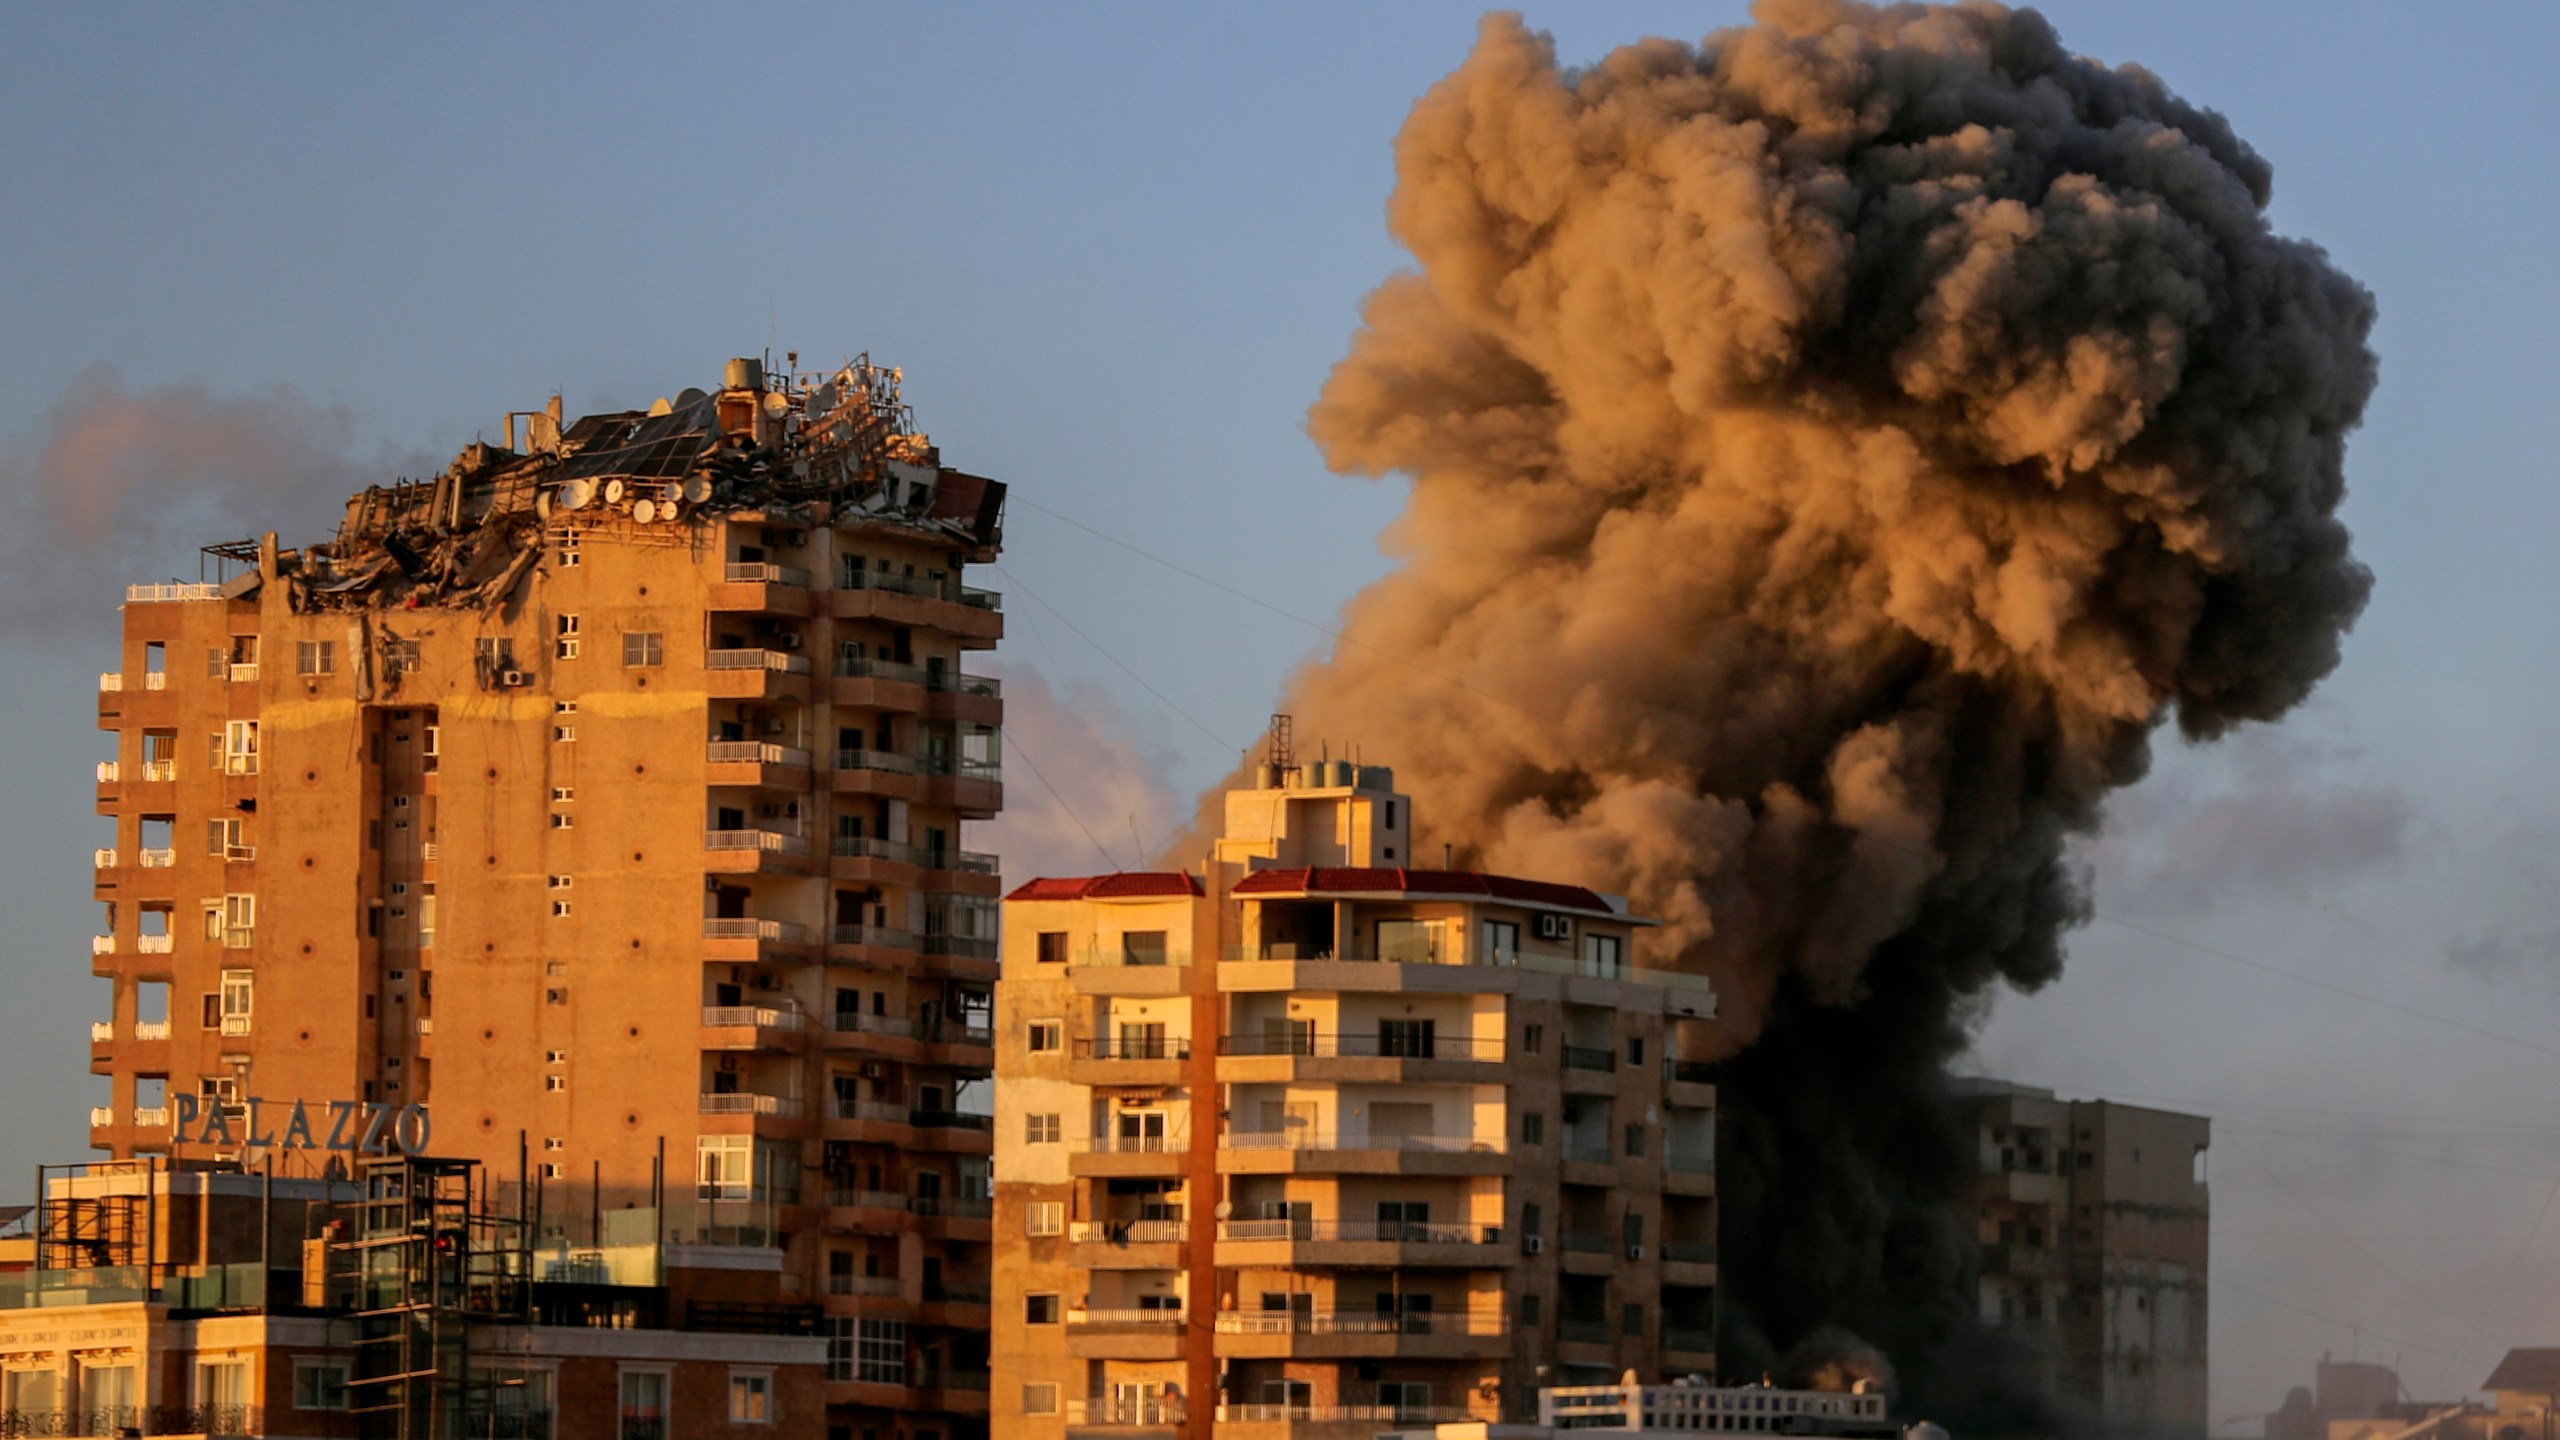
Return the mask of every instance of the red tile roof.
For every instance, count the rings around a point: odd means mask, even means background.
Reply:
[[[1200,880],[1186,872],[1116,872],[1099,876],[1031,879],[1006,896],[1007,900],[1036,901],[1155,898],[1204,895]]]
[[[1616,914],[1599,894],[1583,887],[1465,871],[1388,868],[1317,868],[1263,869],[1244,878],[1233,887],[1234,894],[1394,893],[1486,898],[1601,915]]]

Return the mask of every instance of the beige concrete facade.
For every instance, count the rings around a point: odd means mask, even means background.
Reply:
[[[964,582],[998,547],[1002,486],[940,467],[920,436],[894,436],[889,481],[777,497],[762,477],[805,466],[821,409],[857,383],[852,368],[815,389],[737,362],[728,389],[682,399],[711,480],[650,522],[561,484],[582,433],[647,434],[638,414],[550,426],[526,454],[475,446],[435,485],[459,524],[388,532],[437,549],[405,601],[385,555],[366,565],[349,535],[382,504],[425,505],[408,491],[359,495],[335,545],[281,551],[271,535],[233,583],[133,587],[117,669],[102,677],[97,716],[115,757],[99,767],[96,893],[105,910],[91,965],[111,985],[91,1069],[112,1079],[91,1138],[108,1152],[326,1164],[283,1133],[295,1102],[422,1106],[433,1150],[545,1189],[548,1212],[590,1214],[649,1204],[661,1161],[673,1237],[782,1247],[787,1287],[827,1316],[832,1429],[941,1439],[983,1428],[991,1139],[983,1112],[995,962],[995,857],[964,849],[964,828],[1001,807],[999,686],[964,667],[1003,635],[997,598]],[[513,537],[523,563],[471,594],[432,588],[447,555],[460,574],[480,537]]]
[[[1714,1088],[1680,1057],[1715,1011],[1705,981],[1629,965],[1637,919],[1587,889],[1408,867],[1412,807],[1385,770],[1323,764],[1281,771],[1227,797],[1225,831],[1201,871],[1030,881],[1008,897],[999,998],[994,1433],[1008,1437],[1135,1434],[1244,1440],[1363,1434],[1400,1422],[1531,1417],[1539,1384],[1713,1371]]]
[[[1976,1081],[1962,1096],[1977,1148],[1976,1216],[1983,1248],[1979,1285],[1982,1317],[2023,1342],[2050,1393],[2068,1409],[2126,1435],[2203,1436],[2207,1426],[2207,1277],[2210,1211],[2204,1164],[2211,1134],[2209,1119],[2100,1100],[2070,1101],[2046,1089]]]

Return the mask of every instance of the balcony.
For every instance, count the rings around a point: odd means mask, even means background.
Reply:
[[[1423,1428],[1485,1419],[1457,1406],[1430,1406],[1228,1404],[1216,1407],[1217,1434],[1224,1440],[1289,1440],[1293,1437],[1323,1436],[1330,1440],[1367,1440],[1383,1431]]]
[[[105,787],[116,785],[120,780],[120,762],[111,760],[98,763],[96,767],[96,778],[98,786]]]
[[[132,1113],[133,1124],[138,1130],[149,1131],[165,1130],[170,1127],[171,1111],[167,1105],[157,1106],[137,1106]]]
[[[840,575],[843,587],[829,594],[830,612],[842,619],[870,619],[955,635],[964,650],[990,650],[1005,634],[999,594],[928,577],[872,572]]]
[[[806,957],[783,954],[784,950],[804,950],[812,943],[805,927],[789,922],[753,917],[706,917],[703,922],[706,960],[738,962],[765,962]]]
[[[254,683],[258,680],[260,668],[256,661],[230,663],[227,668],[227,675],[230,683]]]
[[[1501,1137],[1339,1134],[1309,1129],[1229,1132],[1223,1137],[1217,1167],[1224,1173],[1298,1173],[1444,1175],[1479,1175],[1505,1173],[1510,1162]]]
[[[1164,996],[1182,993],[1189,988],[1189,951],[1130,951],[1123,949],[1090,948],[1077,953],[1070,967],[1070,981],[1078,996]]]
[[[173,952],[174,944],[174,935],[166,932],[160,933],[147,933],[137,936],[135,950],[141,954],[169,954]]]
[[[1661,1331],[1661,1348],[1667,1354],[1712,1358],[1715,1351],[1714,1330],[1708,1326],[1678,1326],[1666,1324]]]
[[[153,1021],[138,1021],[133,1028],[133,1039],[138,1042],[167,1042],[171,1036],[171,1024],[167,1019]]]
[[[1003,711],[1001,682],[994,678],[946,670],[928,674],[926,681],[927,694],[922,709],[927,718],[991,726],[1001,723]]]
[[[159,847],[139,849],[136,859],[141,869],[159,869],[174,868],[177,853],[173,847]]]
[[[719,581],[710,586],[706,607],[712,611],[776,614],[804,618],[814,615],[816,606],[811,574],[802,568],[766,562],[732,561],[725,565]]]
[[[153,603],[218,599],[222,588],[218,584],[202,582],[189,583],[166,582],[154,584],[136,584],[128,586],[126,603]]]
[[[839,660],[833,670],[833,695],[837,704],[907,713],[922,713],[926,694],[924,669],[914,665],[866,657],[847,657]]]
[[[791,699],[805,702],[809,697],[810,660],[804,655],[783,650],[752,648],[711,650],[705,654],[706,689],[713,697],[743,699]]]
[[[805,873],[810,847],[807,836],[753,828],[729,830],[715,829],[705,831],[706,869],[715,873],[741,873],[774,872]]]
[[[1450,1359],[1495,1358],[1508,1354],[1515,1338],[1506,1316],[1496,1311],[1436,1313],[1427,1311],[1384,1315],[1362,1312],[1301,1313],[1288,1311],[1223,1312],[1215,1321],[1215,1354],[1229,1359]]]
[[[115,847],[105,847],[94,850],[94,868],[98,870],[111,870],[118,867],[119,853]]]
[[[124,689],[124,676],[119,672],[105,672],[100,675],[98,688],[101,693],[121,693]]]
[[[854,923],[834,925],[830,932],[830,945],[843,949],[864,949],[883,952],[913,952],[919,948],[921,938],[913,932],[893,927]],[[894,964],[896,957],[889,957]]]
[[[1191,1042],[1188,1036],[1124,1036],[1075,1040],[1068,1068],[1069,1082],[1089,1086],[1132,1086],[1159,1087],[1180,1084],[1184,1065],[1191,1057]]]
[[[804,1018],[798,1010],[755,1006],[705,1006],[702,1012],[703,1048],[725,1050],[772,1050],[797,1049]]]
[[[711,741],[706,748],[707,783],[717,785],[740,785],[796,789],[806,786],[807,774],[791,775],[782,772],[811,770],[813,759],[810,751],[797,747],[753,741]]]
[[[861,836],[837,835],[833,843],[832,875],[837,880],[891,884],[910,889],[929,889],[981,899],[993,899],[998,892],[996,855]]]
[[[117,946],[115,937],[110,935],[93,936],[93,956],[116,954]]]
[[[1169,1437],[1184,1423],[1185,1412],[1181,1398],[1168,1396],[1133,1399],[1071,1399],[1064,1403],[1066,1429],[1071,1433],[1080,1430],[1112,1431],[1116,1434],[1159,1430]]]
[[[90,1039],[94,1045],[112,1042],[114,1038],[114,1027],[111,1021],[105,1022],[92,1022],[90,1026]]]
[[[1071,1177],[1082,1178],[1167,1177],[1182,1174],[1188,1149],[1187,1137],[1155,1135],[1134,1136],[1104,1135],[1075,1141],[1070,1149],[1069,1164]]]
[[[1128,1360],[1168,1360],[1180,1357],[1188,1315],[1180,1309],[1070,1309],[1066,1316],[1067,1353],[1070,1357]]]
[[[1615,1050],[1609,1048],[1566,1044],[1561,1047],[1561,1064],[1567,1069],[1603,1072],[1614,1072],[1617,1065]]]
[[[1105,1220],[1072,1223],[1067,1230],[1074,1264],[1089,1270],[1135,1269],[1164,1271],[1182,1266],[1181,1250],[1188,1233],[1187,1223],[1177,1220]]]
[[[1283,1269],[1297,1267],[1393,1268],[1416,1267],[1496,1268],[1515,1264],[1516,1248],[1505,1244],[1501,1225],[1284,1218],[1219,1222],[1215,1263],[1222,1268]]]
[[[1661,1248],[1663,1264],[1663,1280],[1665,1284],[1710,1286],[1716,1283],[1717,1247],[1712,1241],[1665,1241]]]
[[[804,1113],[802,1102],[796,1098],[746,1092],[706,1092],[699,1095],[699,1114],[706,1116],[768,1116],[780,1119],[799,1119]]]
[[[223,1037],[233,1037],[246,1036],[252,1033],[252,1016],[245,1014],[225,1014],[220,1017],[219,1032]]]
[[[1334,1034],[1302,1032],[1260,1035],[1231,1035],[1221,1038],[1218,1078],[1227,1083],[1356,1082],[1387,1083],[1500,1083],[1504,1048],[1500,1038],[1404,1033]]]
[[[114,1122],[114,1111],[111,1107],[99,1106],[90,1108],[88,1120],[90,1128],[95,1129],[111,1126]]]

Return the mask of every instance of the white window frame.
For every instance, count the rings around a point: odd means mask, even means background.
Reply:
[[[1025,1202],[1025,1236],[1033,1238],[1055,1237],[1064,1233],[1064,1202],[1055,1200]]]
[[[560,614],[555,617],[555,657],[561,660],[573,660],[580,657],[581,645],[580,616],[576,614]]]

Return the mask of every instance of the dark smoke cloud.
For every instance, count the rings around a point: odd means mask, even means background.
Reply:
[[[1829,1325],[1889,1354],[1915,1408],[1990,1433],[2050,1424],[1997,1382],[1998,1350],[1974,1321],[1971,1221],[1951,1207],[1968,1163],[1940,1078],[1996,984],[2044,985],[2087,906],[2065,843],[2094,829],[2105,797],[2143,775],[2160,724],[2200,740],[2285,714],[2329,671],[2371,584],[2338,520],[2345,443],[2375,382],[2371,297],[2312,246],[2270,232],[2268,163],[2146,72],[2074,59],[2033,11],[1770,0],[1752,24],[1688,45],[1646,40],[1573,72],[1513,16],[1488,18],[1473,56],[1417,105],[1401,134],[1390,225],[1421,267],[1380,287],[1309,420],[1336,469],[1412,477],[1411,504],[1390,538],[1407,563],[1351,604],[1344,646],[1292,682],[1301,733],[1355,738],[1415,793],[1432,832],[1474,862],[1629,891],[1667,924],[1655,957],[1712,973],[1728,1015],[1724,1183],[1726,1368],[1755,1375]]]
[[[134,390],[112,366],[99,365],[82,372],[45,417],[39,439],[0,459],[0,623],[30,630],[73,619],[109,622],[128,582],[195,577],[198,546],[271,528],[284,528],[286,544],[326,537],[349,493],[394,475],[392,457],[355,458],[354,414],[281,385],[242,395],[221,395],[192,382]]]

